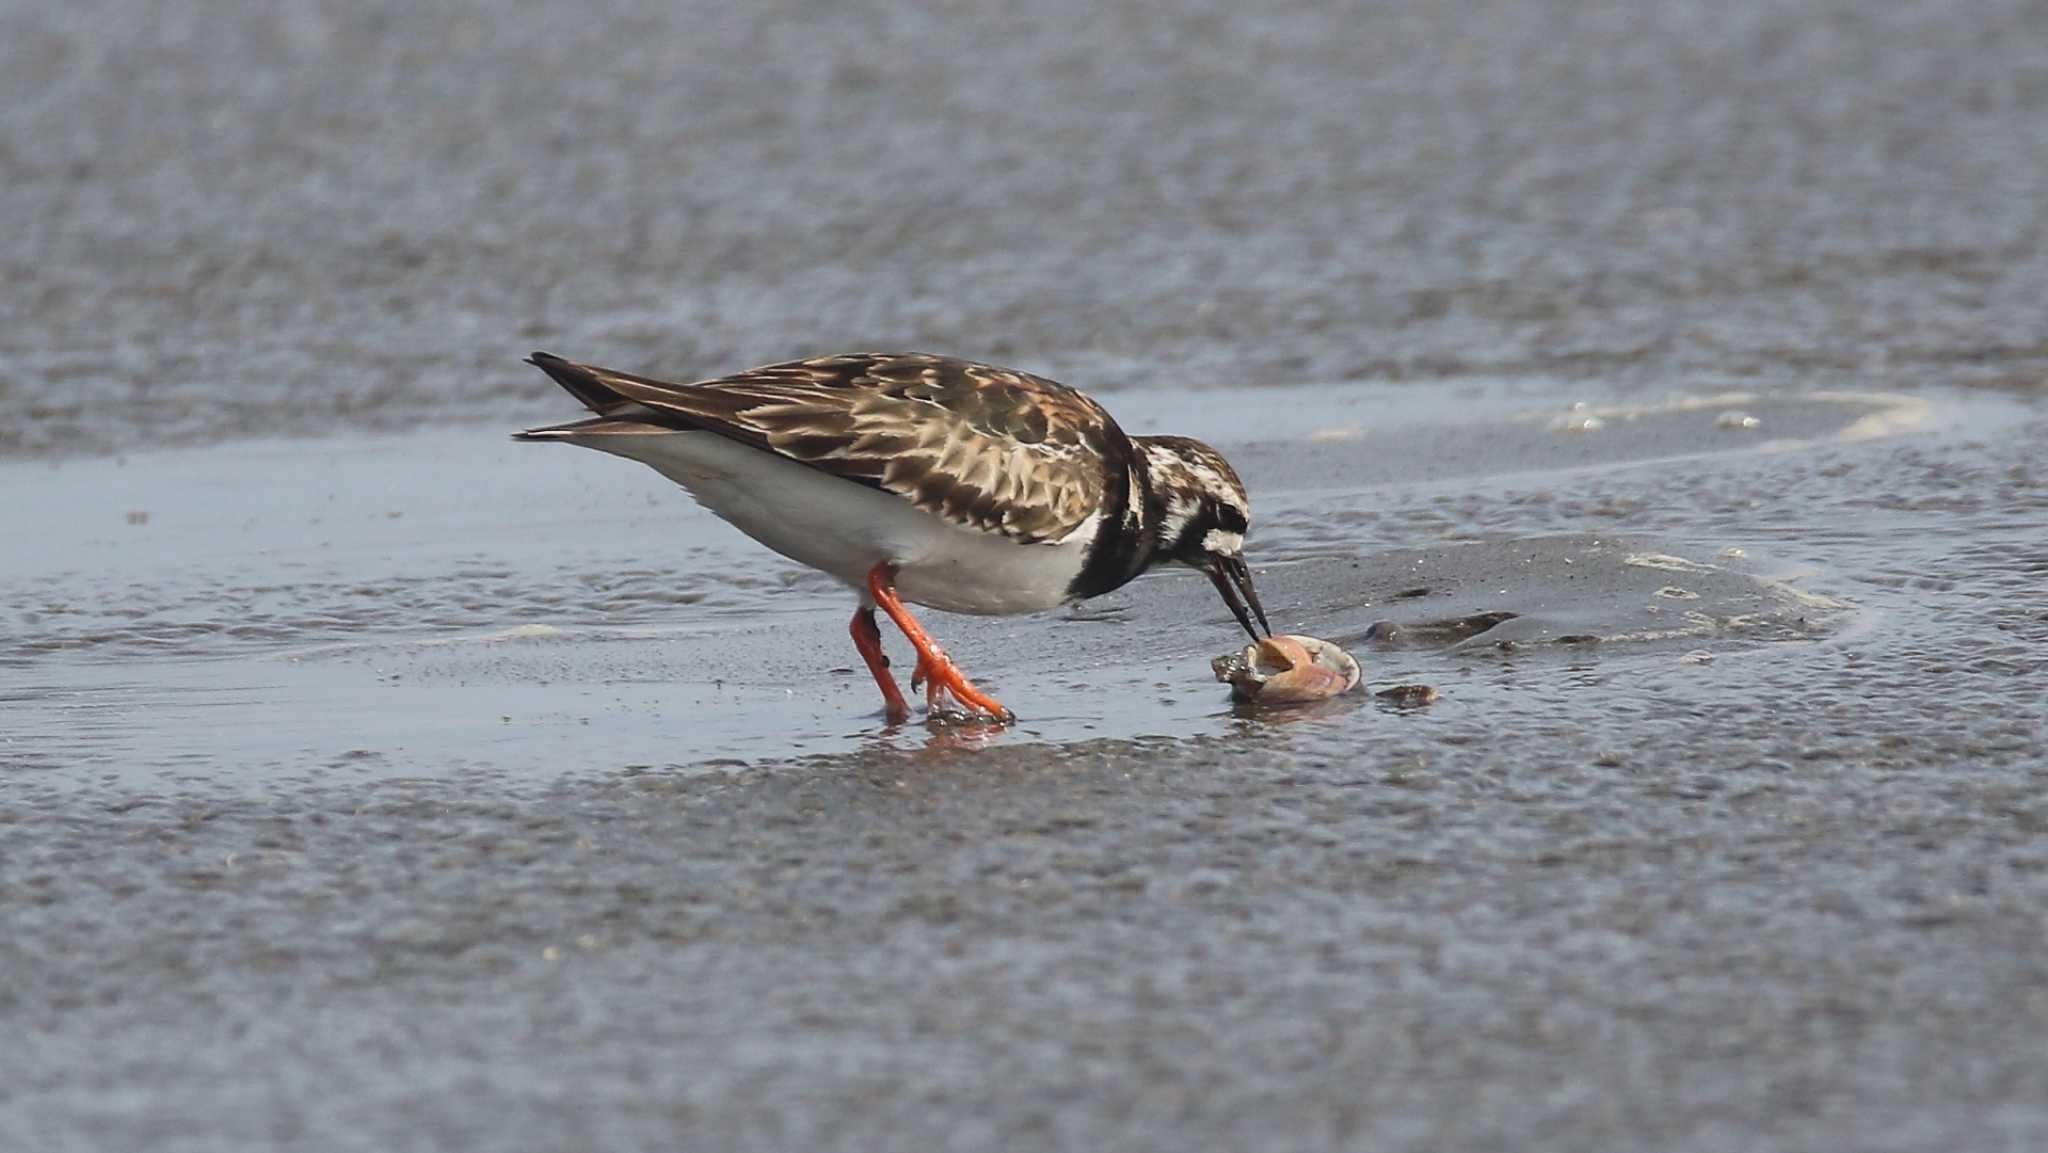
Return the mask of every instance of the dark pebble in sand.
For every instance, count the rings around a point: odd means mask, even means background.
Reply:
[[[1375,697],[1398,708],[1416,708],[1426,706],[1436,701],[1439,695],[1433,687],[1425,684],[1400,684],[1375,692]]]
[[[1364,641],[1381,644],[1397,644],[1408,646],[1435,644],[1452,644],[1481,634],[1508,620],[1515,619],[1518,614],[1508,611],[1488,611],[1461,617],[1415,622],[1403,625],[1390,620],[1380,620],[1370,625],[1362,636]]]
[[[1444,622],[1443,627],[1448,634],[1455,636],[1461,635],[1466,636],[1477,635],[1507,621],[1516,619],[1519,614],[1509,611],[1490,611],[1470,615],[1466,617]]]

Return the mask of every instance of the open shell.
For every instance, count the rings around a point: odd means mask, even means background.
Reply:
[[[1215,658],[1211,664],[1218,681],[1231,684],[1233,696],[1240,700],[1276,704],[1319,700],[1349,691],[1359,683],[1361,674],[1357,661],[1335,644],[1313,637],[1292,634],[1269,637],[1238,652]]]

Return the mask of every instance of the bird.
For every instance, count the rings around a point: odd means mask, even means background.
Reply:
[[[927,714],[935,719],[959,709],[998,724],[1013,722],[1016,714],[975,685],[910,612],[908,604],[962,614],[1007,615],[1037,612],[1108,593],[1156,566],[1176,564],[1204,571],[1253,642],[1272,632],[1243,553],[1251,509],[1245,487],[1222,453],[1191,437],[1127,435],[1103,406],[1079,390],[1030,373],[947,356],[909,352],[850,353],[787,361],[693,383],[672,382],[535,353],[527,359],[596,415],[512,434],[515,440],[565,442],[644,463],[687,490],[702,506],[778,554],[839,579],[859,598],[848,632],[882,694],[886,722],[899,725],[911,715],[882,648],[875,609],[887,615],[917,651],[911,692],[925,686]]]

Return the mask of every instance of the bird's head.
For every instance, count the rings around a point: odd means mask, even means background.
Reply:
[[[1155,556],[1201,570],[1208,575],[1240,624],[1254,640],[1272,634],[1242,553],[1249,524],[1249,503],[1244,486],[1225,458],[1203,442],[1183,437],[1140,437],[1152,489],[1160,503],[1161,513],[1155,527]]]

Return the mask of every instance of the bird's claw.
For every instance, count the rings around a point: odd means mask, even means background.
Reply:
[[[971,718],[992,720],[1003,725],[1015,721],[1014,713],[974,686],[942,653],[933,660],[929,661],[922,657],[912,680],[913,690],[923,687],[927,696],[928,714],[936,717],[948,711],[947,697]]]

